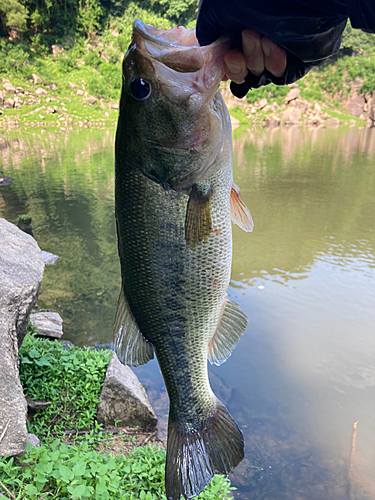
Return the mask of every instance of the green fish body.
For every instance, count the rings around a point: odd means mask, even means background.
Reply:
[[[217,42],[208,48],[198,47],[193,31],[180,28],[163,32],[136,21],[131,45],[123,63],[123,84],[116,140],[115,162],[116,174],[116,217],[122,277],[122,287],[115,323],[115,350],[121,362],[135,366],[145,363],[156,354],[170,399],[166,472],[166,494],[168,499],[192,498],[200,493],[216,472],[228,474],[243,458],[243,437],[235,422],[226,409],[217,399],[210,388],[207,370],[207,359],[219,365],[227,359],[246,328],[247,318],[237,305],[227,299],[226,291],[229,283],[232,251],[231,216],[246,230],[252,230],[251,216],[241,200],[232,178],[230,115],[217,88],[222,75],[221,56],[226,47],[226,41]]]

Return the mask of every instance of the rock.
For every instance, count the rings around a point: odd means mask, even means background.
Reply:
[[[0,218],[0,373],[0,456],[13,455],[19,455],[23,453],[26,447],[27,431],[26,427],[27,405],[19,379],[18,364],[18,346],[21,345],[26,332],[30,311],[35,305],[41,282],[44,268],[39,248],[34,239],[21,231],[14,225]]]
[[[283,112],[282,117],[282,119],[285,123],[287,125],[299,125],[300,123],[300,119],[302,114],[300,109],[296,107],[289,107]]]
[[[36,94],[43,95],[47,95],[47,91],[44,89],[40,87],[36,89],[35,92]]]
[[[72,347],[76,346],[70,341],[64,340],[59,340],[60,344],[61,342],[62,347],[64,350],[69,351],[71,347]]]
[[[239,127],[240,123],[238,119],[232,116],[230,116],[231,123],[232,129],[233,130],[234,130]]]
[[[314,107],[314,111],[317,113],[321,113],[322,111],[322,110],[321,106],[317,103],[315,101]]]
[[[116,102],[117,103],[109,103],[109,109],[113,109],[118,110],[119,106],[120,105]]]
[[[273,115],[275,116],[267,117],[264,122],[264,126],[267,128],[276,128],[280,127],[281,120],[277,116]]]
[[[79,87],[78,85],[71,82],[69,82],[69,85],[71,89],[75,89]]]
[[[36,74],[33,73],[31,76],[32,76],[33,82],[35,85],[38,84],[42,83],[42,79]]]
[[[42,257],[42,259],[45,265],[54,265],[60,258],[60,257],[49,252],[45,251],[41,251]]]
[[[364,96],[360,95],[356,95],[356,96],[351,98],[348,103],[348,108],[349,112],[352,116],[359,117],[360,117],[364,109],[365,101],[365,100]]]
[[[18,102],[17,101],[14,105],[14,109],[20,109],[22,106],[22,104]]]
[[[15,88],[10,82],[3,84],[3,89],[6,93],[13,94],[15,93]]]
[[[4,95],[2,91],[0,91],[0,106],[3,106],[4,104]]]
[[[15,90],[16,94],[24,94],[24,89],[22,87],[18,86]]]
[[[53,55],[57,55],[62,52],[63,52],[64,49],[62,45],[56,44],[51,46],[52,53]]]
[[[142,428],[154,428],[157,424],[157,418],[150,404],[145,390],[136,376],[129,367],[122,365],[115,354],[114,354],[108,367],[97,410],[97,421],[107,426],[114,425],[115,421],[121,421],[121,426],[138,426]]]
[[[262,109],[267,106],[268,102],[266,98],[262,98],[259,102],[258,105],[258,109]]]
[[[11,109],[13,108],[15,103],[14,99],[9,98],[5,100],[4,107],[7,109]]]
[[[82,89],[78,89],[76,94],[79,96],[83,96],[84,95],[84,91]]]
[[[63,321],[58,313],[52,312],[46,311],[48,312],[38,312],[31,315],[30,320],[33,325],[37,328],[37,336],[53,338],[59,339],[63,334],[62,325]]]
[[[326,123],[327,128],[337,128],[340,124],[340,120],[337,118],[329,118]]]
[[[296,99],[300,96],[300,89],[295,87],[296,88],[291,88],[290,90],[285,97],[285,102],[288,103]]]
[[[40,441],[38,437],[35,434],[29,433],[27,435],[27,443],[30,443],[32,447],[39,447],[40,445]]]
[[[1,174],[0,175],[0,187],[4,187],[9,185],[15,180],[12,178],[8,177]]]
[[[49,87],[51,90],[56,91],[57,90],[57,86],[54,84],[50,84]]]

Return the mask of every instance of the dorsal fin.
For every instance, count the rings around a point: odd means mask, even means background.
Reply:
[[[190,248],[195,249],[200,241],[207,241],[210,235],[211,229],[211,202],[212,192],[211,187],[207,184],[195,184],[192,187],[186,210],[185,227],[185,239],[187,244]]]
[[[136,366],[145,364],[154,357],[154,350],[152,344],[143,337],[140,331],[122,290],[121,290],[119,298],[114,326],[114,348],[120,362],[129,366]]]
[[[230,213],[232,221],[238,225],[241,228],[247,232],[252,232],[254,224],[249,210],[241,198],[239,189],[237,185],[233,182],[231,190],[230,199]]]
[[[228,359],[247,327],[248,322],[246,314],[241,310],[239,306],[230,300],[226,299],[223,305],[222,311],[219,323],[215,332],[208,346],[208,358],[211,364],[221,365],[223,363]]]

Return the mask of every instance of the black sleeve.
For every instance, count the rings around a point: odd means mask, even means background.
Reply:
[[[350,19],[351,23],[354,28],[361,29],[367,32],[375,33],[375,4],[374,0],[346,0],[346,6],[348,15]]]
[[[347,10],[345,1],[355,4],[356,0],[278,0],[200,0],[197,23],[197,37],[200,45],[206,45],[212,42],[222,35],[227,34],[232,40],[232,46],[241,48],[241,33],[245,28],[252,29],[269,38],[278,45],[284,48],[287,53],[287,67],[284,77],[280,79],[274,77],[266,71],[260,77],[248,76],[248,87],[252,88],[267,84],[272,81],[277,84],[285,84],[292,83],[306,74],[312,67],[331,55],[338,50],[341,42],[341,35],[345,27],[347,19]],[[236,89],[236,84],[232,84],[232,91]]]

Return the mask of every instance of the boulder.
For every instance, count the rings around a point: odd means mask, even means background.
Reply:
[[[8,82],[3,85],[3,89],[6,93],[13,94],[15,93],[15,87],[9,82]]]
[[[32,433],[28,433],[27,436],[27,443],[30,443],[32,447],[40,447],[40,441],[39,439],[36,435]]]
[[[47,95],[47,91],[44,89],[40,87],[36,89],[35,92],[36,94],[43,95]]]
[[[267,117],[264,122],[265,129],[266,128],[279,128],[281,123],[281,119],[274,115],[273,116]]]
[[[100,401],[97,407],[97,421],[107,426],[115,425],[115,421],[121,421],[121,427],[131,426],[130,427],[138,426],[144,429],[156,428],[157,422],[157,418],[150,404],[145,390],[136,376],[129,367],[122,365],[115,354],[114,354],[109,364],[100,397]]]
[[[300,123],[300,119],[302,114],[300,109],[296,107],[289,107],[283,112],[282,117],[282,119],[285,123],[287,125],[299,125]]]
[[[45,251],[41,251],[42,259],[45,265],[54,265],[60,258],[60,257],[49,252]],[[52,110],[52,114],[54,111],[55,110]],[[47,110],[48,112],[48,107]]]
[[[365,103],[365,99],[363,95],[356,95],[350,99],[348,103],[348,108],[349,112],[352,116],[359,117],[360,117],[363,112]]]
[[[14,99],[10,98],[7,98],[4,104],[4,107],[7,109],[11,109],[13,108],[15,103]]]
[[[37,312],[31,315],[30,320],[33,325],[37,328],[37,335],[42,337],[46,337],[58,339],[62,337],[63,333],[62,325],[63,321],[59,314],[54,312],[47,311],[43,312]]]
[[[265,108],[267,106],[268,102],[266,98],[265,97],[261,99],[258,104],[258,108],[261,109]]]
[[[335,128],[339,127],[340,123],[340,122],[339,118],[332,117],[334,118],[328,118],[327,122],[326,123],[327,128]]]
[[[32,76],[33,82],[34,84],[38,84],[42,83],[42,79],[37,75],[33,73]]]
[[[19,379],[18,362],[18,348],[21,344],[26,333],[30,311],[35,306],[43,274],[44,266],[39,248],[34,239],[4,219],[0,219],[0,456],[23,454],[26,446],[27,434],[26,424],[27,414],[27,405]]]
[[[291,90],[289,91],[285,97],[285,102],[288,103],[296,99],[300,96],[300,89],[296,88],[291,88]]]

